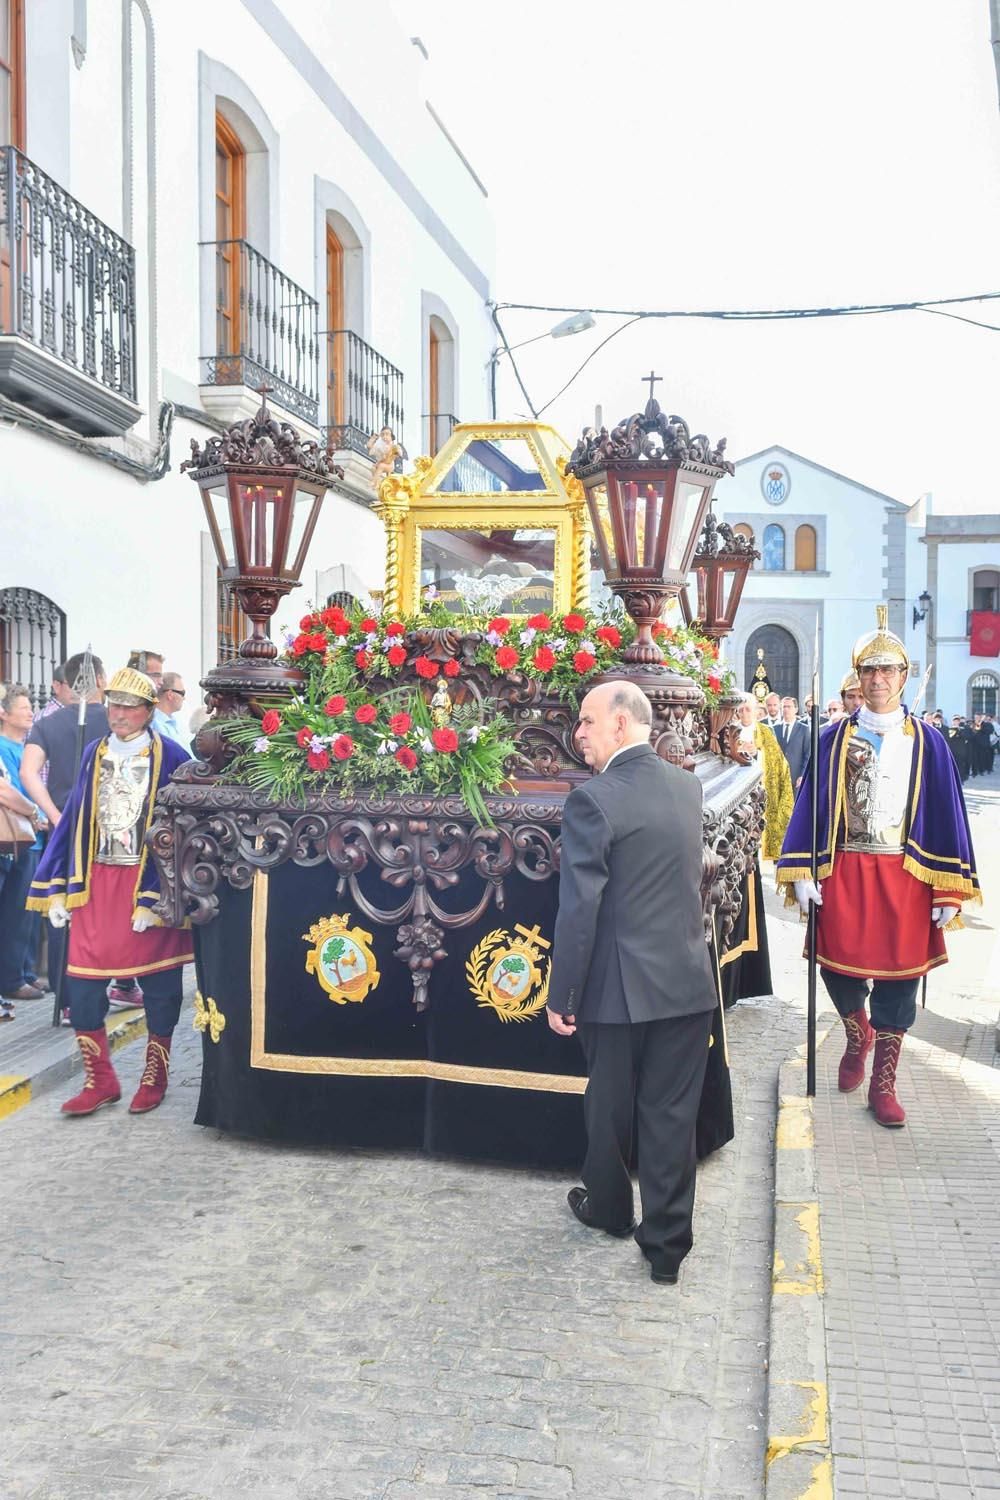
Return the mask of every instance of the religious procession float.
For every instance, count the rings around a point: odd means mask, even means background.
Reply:
[[[723,1002],[769,989],[757,854],[764,816],[760,769],[734,753],[732,678],[717,660],[755,550],[710,513],[713,487],[730,468],[723,451],[653,400],[611,431],[587,429],[573,451],[545,424],[461,423],[434,458],[417,458],[411,473],[384,476],[376,509],[385,527],[385,588],[369,602],[336,597],[308,609],[280,652],[266,625],[299,577],[324,495],[339,477],[331,457],[267,411],[194,448],[187,467],[200,488],[220,567],[253,625],[237,659],[211,671],[204,684],[213,709],[189,761],[160,798],[149,840],[162,879],[162,916],[193,927],[197,968],[196,1025],[203,1031],[204,1063],[197,1122],[268,1139],[398,1148],[563,1167],[577,1166],[583,1146],[583,1058],[577,1044],[553,1035],[544,1018],[557,901],[561,812],[572,786],[590,774],[573,740],[579,700],[592,685],[618,677],[636,681],[652,700],[654,749],[701,780],[704,797],[703,895],[706,938],[715,953],[720,995],[699,1129],[701,1155],[733,1133]],[[698,601],[663,615],[694,574]]]

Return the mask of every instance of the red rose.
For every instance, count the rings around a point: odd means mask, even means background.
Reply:
[[[366,617],[361,621],[360,628],[364,633],[375,633],[378,629],[378,621],[371,617]]]
[[[514,648],[507,646],[503,646],[498,648],[495,654],[495,662],[498,668],[505,671],[517,666],[518,654]]]
[[[308,636],[308,642],[307,649],[317,652],[325,652],[327,645],[327,640],[325,634],[321,632],[317,632]]]
[[[343,637],[349,634],[351,629],[349,621],[342,615],[332,622],[330,626],[332,633],[339,637]]]
[[[335,717],[342,713],[346,707],[346,698],[342,695],[337,694],[330,697],[325,704],[324,711],[328,717]]]
[[[509,631],[511,627],[511,621],[505,617],[498,617],[493,619],[489,623],[488,630],[500,636],[505,636]]]
[[[337,624],[345,619],[343,610],[338,606],[331,606],[321,612],[319,617],[322,624],[331,630],[335,628]]]
[[[582,675],[592,670],[596,665],[596,658],[592,653],[580,650],[576,652],[573,657],[573,665],[574,669],[577,673]]]
[[[541,646],[534,654],[533,662],[536,669],[543,672],[551,671],[554,667],[556,663],[556,656],[553,650],[547,646]]]
[[[296,657],[300,657],[309,649],[308,644],[310,637],[304,634],[300,634],[295,639],[292,646],[292,654]]]
[[[300,729],[296,736],[297,745],[301,748],[306,748],[312,740],[314,731],[307,726]]]
[[[313,630],[318,622],[318,617],[313,614],[307,614],[300,619],[300,629],[304,632],[309,632]]]
[[[280,715],[277,711],[272,709],[267,711],[263,716],[261,722],[261,730],[263,735],[268,736],[272,735],[277,732],[281,724],[281,719]]]
[[[392,734],[401,736],[406,734],[412,728],[412,720],[410,715],[405,712],[398,712],[391,717],[389,721],[389,728]]]
[[[404,746],[398,749],[395,753],[395,760],[407,771],[411,771],[415,769],[418,759],[416,754],[410,747]]]
[[[325,748],[318,750],[309,750],[307,754],[307,762],[309,769],[317,771],[323,771],[329,768],[330,760],[327,750]]]
[[[529,618],[526,623],[527,627],[537,631],[546,631],[551,629],[551,621],[548,615],[544,613],[539,613]]]
[[[721,679],[714,673],[708,676],[707,681],[709,689],[714,693],[718,693],[721,688]]]
[[[363,725],[370,724],[376,720],[378,711],[376,705],[370,703],[366,703],[359,706],[354,713],[354,717],[356,722]]]
[[[443,670],[445,677],[453,678],[460,674],[460,665],[456,659],[450,659],[444,665]]]
[[[612,625],[605,625],[597,629],[595,633],[595,638],[602,641],[612,648],[617,648],[621,643],[621,636],[619,630]]]
[[[332,748],[334,756],[339,760],[345,760],[352,757],[354,750],[354,745],[353,741],[349,735],[341,734],[333,741]]]
[[[586,627],[586,621],[584,617],[577,613],[570,613],[563,617],[562,626],[564,630],[571,634],[582,634]]]
[[[355,657],[356,668],[360,671],[365,671],[371,666],[372,660],[372,656],[368,651],[361,649],[356,652]]]
[[[414,661],[414,668],[418,676],[425,679],[434,679],[438,674],[438,668],[436,664],[425,655],[421,655]]]
[[[402,636],[405,632],[405,628],[403,624],[399,622],[391,622],[385,628],[385,634],[389,637]]]
[[[443,753],[450,753],[458,749],[458,736],[455,730],[445,727],[434,729],[431,738],[435,749]]]
[[[406,657],[406,649],[400,645],[391,645],[386,652],[386,657],[389,664],[394,667],[400,667],[405,663]]]

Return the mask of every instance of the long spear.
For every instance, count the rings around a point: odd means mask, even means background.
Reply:
[[[78,774],[83,752],[88,702],[97,682],[92,663],[92,645],[88,641],[76,679],[71,687],[78,700],[78,709],[74,761],[73,785]],[[59,1026],[63,1007],[63,995],[68,955],[68,933],[64,927],[62,934],[63,938],[60,969],[54,989],[55,995],[52,1025]]]
[[[926,691],[933,668],[933,664],[929,664],[925,671],[919,688],[910,710],[911,716],[915,716]],[[926,1008],[927,990],[927,973],[922,976],[921,989],[921,1009]]]
[[[811,881],[816,887],[818,874],[819,770],[818,761],[819,737],[819,618],[817,613],[815,628],[812,685],[812,704],[810,714],[811,748],[810,753],[810,789],[811,797],[810,816],[811,824],[810,863]],[[813,1097],[816,1093],[817,951],[817,906],[811,900],[809,907],[807,935],[807,1096]]]

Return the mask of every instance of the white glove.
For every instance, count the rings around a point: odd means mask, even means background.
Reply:
[[[47,915],[50,925],[55,929],[61,929],[67,926],[70,920],[70,913],[66,906],[65,899],[58,896],[51,901]]]
[[[139,911],[134,916],[132,922],[132,930],[137,933],[141,933],[158,925],[155,917],[151,912]]]
[[[819,908],[823,903],[822,895],[818,885],[811,880],[803,880],[793,882],[795,898],[804,914],[808,915],[810,901]]]
[[[931,916],[932,924],[940,929],[945,928],[950,921],[954,918],[957,913],[958,909],[950,905],[948,906],[936,906],[932,908]]]

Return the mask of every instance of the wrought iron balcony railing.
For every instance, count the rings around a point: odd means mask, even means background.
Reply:
[[[7,345],[0,363],[0,387],[67,422],[79,431],[98,434],[124,430],[136,420],[135,319],[135,257],[133,248],[15,147],[0,147],[0,335],[14,336],[43,354],[28,359]],[[98,384],[109,396],[92,399],[48,364],[48,358]]]
[[[435,455],[445,443],[458,423],[458,418],[452,413],[431,413],[424,415],[423,419],[427,424],[425,432],[426,447],[425,451],[431,456]]]
[[[318,302],[243,239],[212,242],[216,258],[217,323],[218,352],[202,358],[202,384],[221,386],[241,385],[256,388],[263,384],[269,385],[272,401],[315,426],[319,417],[318,386],[319,377]]]
[[[339,330],[328,333],[328,425],[324,432],[328,446],[336,451],[348,449],[367,456],[369,437],[389,426],[397,440],[401,441],[403,418],[403,373],[351,330]]]

